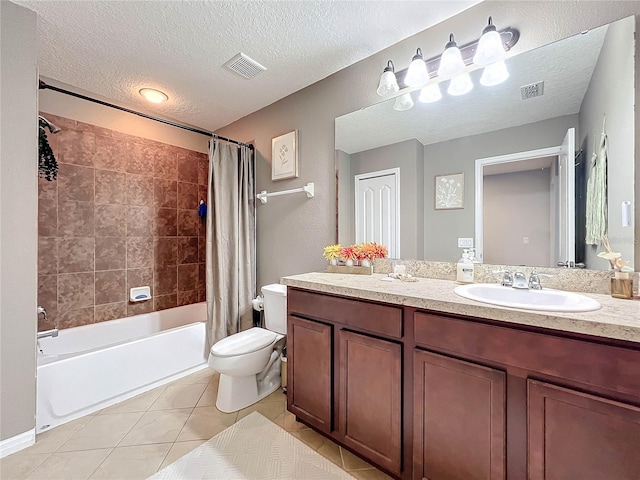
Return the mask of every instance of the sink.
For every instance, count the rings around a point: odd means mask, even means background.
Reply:
[[[507,287],[495,284],[469,284],[456,287],[454,293],[465,298],[485,303],[507,307],[531,310],[563,312],[582,312],[598,310],[602,307],[596,300],[577,293],[550,289],[535,290]]]

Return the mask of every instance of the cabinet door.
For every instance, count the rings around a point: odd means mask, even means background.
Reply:
[[[414,358],[414,478],[434,480],[496,480],[505,478],[505,458],[506,424],[505,420],[506,394],[506,380],[504,372],[467,362],[423,351],[415,350]]]
[[[391,342],[347,331],[340,331],[340,422],[345,444],[380,466],[399,475],[401,464],[401,345]]]
[[[607,399],[533,380],[528,380],[528,428],[529,436],[528,467],[530,480],[563,480],[567,479],[596,480],[608,479],[623,480],[640,480],[640,408]]]
[[[288,342],[287,346],[288,356],[288,385],[287,392],[288,410],[322,431],[329,433],[332,429],[332,358],[333,354],[332,343],[332,326],[321,323],[305,320],[289,315],[288,320]]]

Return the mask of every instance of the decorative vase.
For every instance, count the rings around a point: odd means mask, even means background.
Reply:
[[[354,263],[352,259],[348,259],[345,261],[345,265],[349,267],[350,267],[354,266]]]
[[[613,278],[611,278],[611,296],[615,298],[624,299],[631,299],[633,296],[633,281],[630,272],[620,272],[616,271]]]
[[[366,258],[361,261],[361,266],[364,267],[371,267],[371,263],[370,259]]]
[[[339,265],[338,264],[338,259],[336,258],[331,258],[330,261],[330,265],[335,266]]]

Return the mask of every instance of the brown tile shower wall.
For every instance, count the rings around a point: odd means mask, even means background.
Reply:
[[[51,328],[55,322],[62,329],[194,303],[205,299],[205,226],[198,214],[199,199],[206,199],[208,160],[205,154],[133,136],[49,114],[42,114],[61,128],[61,132],[48,138],[59,164],[58,180],[51,182],[39,178],[39,216],[38,303],[47,309],[49,322],[40,322],[39,330]],[[129,302],[129,288],[146,285],[151,286],[152,300],[135,303]]]

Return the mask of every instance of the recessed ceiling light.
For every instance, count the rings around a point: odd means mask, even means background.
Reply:
[[[168,100],[169,97],[164,93],[158,90],[150,88],[143,88],[138,91],[144,98],[153,103],[162,103]]]

